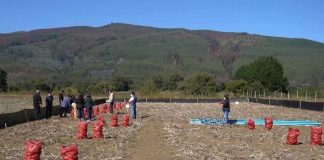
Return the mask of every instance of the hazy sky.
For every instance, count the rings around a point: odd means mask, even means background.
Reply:
[[[43,28],[48,28],[68,26],[100,26],[108,24],[112,22],[117,22],[142,25],[167,28],[207,29],[220,31],[233,32],[245,32],[266,35],[297,38],[305,38],[317,41],[324,42],[324,0],[220,0],[127,0],[43,0],[0,0],[0,33],[5,33],[17,31],[26,31]]]

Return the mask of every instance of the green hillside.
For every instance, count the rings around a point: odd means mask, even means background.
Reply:
[[[231,78],[237,68],[263,56],[275,55],[284,66],[285,73],[291,84],[296,86],[305,85],[319,86],[324,84],[324,44],[304,39],[294,39],[253,35],[245,33],[229,33],[204,30],[170,29],[164,29],[116,23],[101,27],[72,27],[38,30],[27,32],[19,32],[7,34],[0,34],[0,67],[7,71],[9,84],[28,83],[36,80],[59,84],[65,86],[73,84],[93,83],[109,79],[115,75],[120,75],[130,77],[135,80],[140,81],[154,75],[166,75],[176,72],[184,76],[197,72],[207,72],[213,74],[220,81],[225,81]]]

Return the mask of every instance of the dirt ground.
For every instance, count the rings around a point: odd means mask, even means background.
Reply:
[[[309,143],[310,131],[310,127],[295,127],[300,129],[301,133],[299,140],[300,144],[292,146],[285,144],[287,131],[289,127],[275,126],[272,130],[268,132],[261,126],[257,126],[255,130],[249,130],[245,126],[231,125],[222,126],[194,125],[189,124],[189,118],[210,117],[222,117],[222,113],[219,107],[214,104],[189,104],[161,103],[138,103],[139,118],[131,122],[132,124],[128,127],[117,127],[113,128],[109,126],[110,120],[110,114],[105,112],[104,116],[107,123],[104,129],[104,139],[92,139],[92,121],[88,127],[88,139],[80,140],[75,138],[78,121],[76,120],[72,121],[68,118],[53,117],[48,120],[41,120],[18,125],[5,129],[0,130],[0,159],[7,160],[23,159],[25,147],[24,141],[37,139],[43,141],[43,146],[41,158],[52,160],[60,159],[59,150],[60,146],[73,143],[77,143],[79,152],[79,159],[84,160],[127,159],[135,160],[168,159],[270,159],[324,159],[324,146],[311,146]],[[252,118],[263,118],[266,116],[270,116],[275,119],[301,120],[299,119],[317,120],[324,124],[324,113],[297,109],[293,109],[242,102],[238,105],[232,104],[230,116],[231,119]],[[123,113],[128,113],[125,109],[119,113],[119,121]]]

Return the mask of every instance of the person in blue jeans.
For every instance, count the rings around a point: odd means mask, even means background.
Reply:
[[[222,109],[224,113],[224,123],[227,124],[228,122],[228,117],[230,110],[230,104],[229,97],[228,95],[224,95],[224,99],[220,102],[222,106]]]
[[[137,98],[134,91],[132,92],[131,93],[131,98],[129,100],[131,111],[131,115],[133,119],[136,119],[136,115],[137,113],[136,109],[137,105],[136,107]]]

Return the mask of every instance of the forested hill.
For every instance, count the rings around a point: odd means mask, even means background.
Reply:
[[[272,55],[276,56],[283,65],[285,73],[292,85],[323,85],[324,79],[324,44],[304,39],[294,39],[263,36],[244,33],[229,33],[206,30],[165,29],[116,23],[100,27],[70,27],[50,29],[43,29],[26,32],[18,32],[7,34],[0,34],[0,67],[8,72],[8,84],[27,83],[38,80],[65,85],[91,83],[107,80],[116,75],[126,76],[139,81],[155,75],[166,75],[176,72],[185,77],[195,72],[207,72],[213,75],[220,81],[225,81],[231,78],[239,67],[263,56]]]

